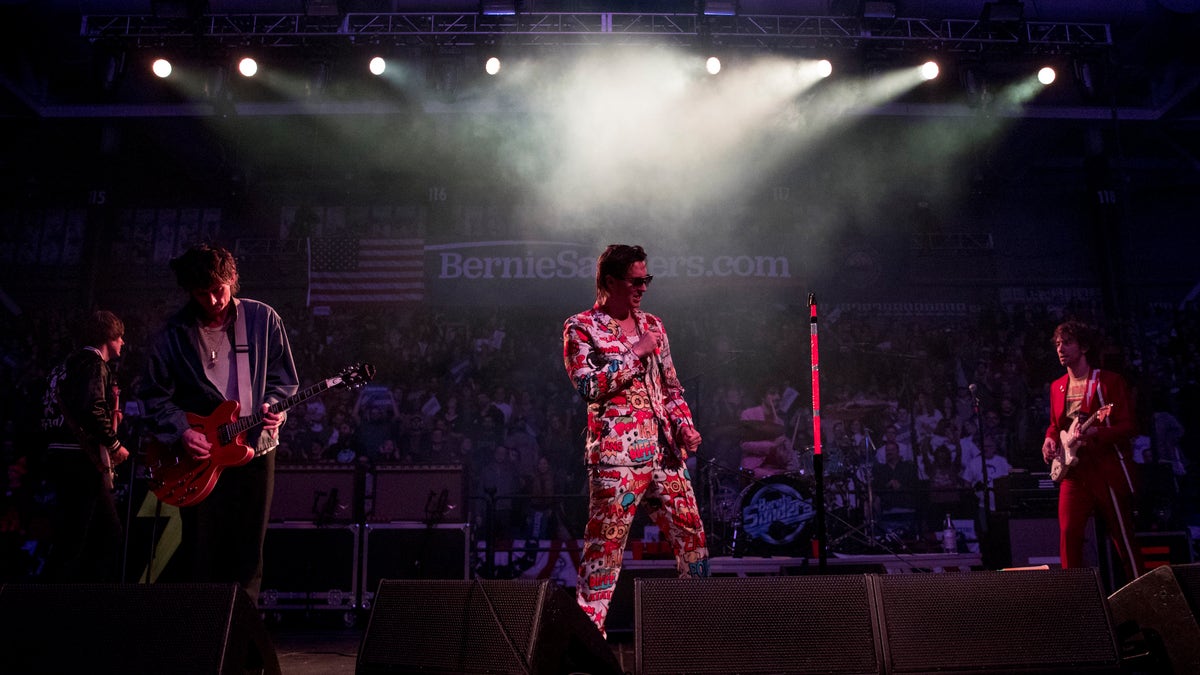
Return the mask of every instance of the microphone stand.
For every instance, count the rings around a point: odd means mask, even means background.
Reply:
[[[976,435],[980,454],[983,504],[980,520],[980,531],[979,535],[981,559],[983,558],[985,545],[989,544],[990,540],[989,531],[991,490],[989,483],[988,461],[986,456],[984,434],[981,411],[981,401],[976,387],[973,383],[970,387],[973,403],[973,411],[977,427]],[[986,547],[990,549],[990,544]]]
[[[818,311],[815,293],[810,293],[808,297],[810,312],[810,349],[814,444],[813,467],[815,479],[816,521],[816,534],[812,543],[813,553],[818,557],[818,569],[820,573],[825,573],[827,562],[827,546],[824,465],[822,446],[819,383],[818,320]]]

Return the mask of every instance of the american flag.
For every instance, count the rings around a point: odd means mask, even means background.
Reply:
[[[424,296],[424,241],[420,239],[309,239],[309,306],[320,304],[401,302],[423,301]]]

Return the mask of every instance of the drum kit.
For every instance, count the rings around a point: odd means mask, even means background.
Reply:
[[[699,458],[702,493],[708,504],[702,506],[710,552],[716,555],[749,556],[811,556],[815,550],[817,478],[813,471],[813,446],[795,447],[789,443],[788,452],[795,453],[797,461],[788,463],[797,470],[771,472],[761,465],[750,468],[743,462],[734,467],[716,457]],[[874,500],[871,477],[875,451],[868,436],[863,447],[855,451],[835,447],[827,450],[824,459],[824,494],[828,548],[838,552],[861,552],[878,548],[887,549],[884,539],[892,535],[879,533],[871,504]],[[782,425],[753,421],[744,421],[721,430],[746,440],[774,439],[785,433]]]

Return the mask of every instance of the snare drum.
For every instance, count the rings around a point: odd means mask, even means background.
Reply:
[[[807,538],[803,536],[817,513],[811,498],[811,482],[793,475],[779,475],[754,483],[743,490],[740,498],[741,518],[741,531],[750,541],[770,547],[782,548],[805,543]]]

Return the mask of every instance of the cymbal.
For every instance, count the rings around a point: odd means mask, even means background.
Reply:
[[[834,407],[829,411],[831,415],[843,419],[849,418],[854,419],[876,412],[890,408],[891,404],[881,401],[852,401]]]

